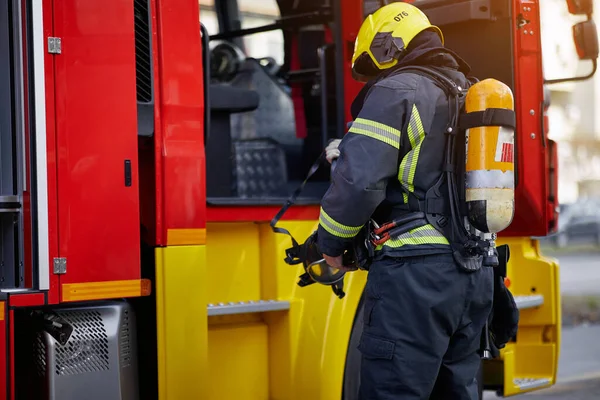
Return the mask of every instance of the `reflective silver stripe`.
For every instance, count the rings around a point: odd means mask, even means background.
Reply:
[[[411,232],[408,232],[391,239],[396,240],[415,238],[436,237],[440,237],[444,238],[444,236],[431,225],[429,224],[422,227],[416,229]]]
[[[320,225],[328,232],[333,235],[344,238],[351,238],[357,235],[362,227],[362,226],[357,227],[347,226],[339,223],[332,218],[321,208],[321,214],[319,220]]]
[[[353,123],[349,131],[350,133],[361,134],[373,138],[399,149],[400,145],[400,136],[401,134],[399,130],[378,122],[369,120],[362,118],[357,118]]]

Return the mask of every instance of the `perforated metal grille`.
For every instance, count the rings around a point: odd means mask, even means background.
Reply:
[[[34,357],[36,368],[37,375],[40,377],[45,377],[46,373],[46,347],[41,333],[37,333],[34,345]]]
[[[129,314],[128,310],[124,310],[121,332],[120,333],[120,359],[122,368],[129,367],[131,364],[131,342],[129,322]]]
[[[72,325],[74,329],[71,337],[66,345],[62,346],[57,343],[56,352],[56,369],[55,371],[57,375],[70,375],[101,371],[109,369],[109,362],[108,339],[102,318],[100,313],[96,311],[73,311],[60,315]]]
[[[135,36],[136,73],[137,98],[138,102],[146,103],[152,101],[152,88],[150,27],[149,0],[134,0]]]

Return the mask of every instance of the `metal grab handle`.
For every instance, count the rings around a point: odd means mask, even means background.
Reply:
[[[17,213],[21,211],[21,202],[19,196],[11,195],[0,195],[0,213]]]
[[[332,44],[326,44],[320,47],[319,47],[317,51],[319,60],[319,65],[321,93],[321,103],[322,121],[321,125],[322,133],[322,148],[327,147],[328,143],[328,113],[327,82],[327,78],[326,51],[327,49],[335,46]]]
[[[210,133],[210,124],[211,120],[210,109],[210,82],[211,78],[210,71],[210,60],[209,35],[206,27],[201,23],[201,30],[202,56],[203,68],[204,94],[204,144],[206,146]]]

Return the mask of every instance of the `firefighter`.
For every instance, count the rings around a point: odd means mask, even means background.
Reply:
[[[344,270],[341,256],[370,218],[382,224],[404,215],[421,200],[442,174],[444,167],[445,132],[449,117],[447,96],[430,78],[413,73],[396,72],[400,67],[412,65],[432,66],[462,87],[466,87],[469,67],[457,54],[444,47],[443,33],[417,8],[404,2],[395,2],[381,8],[365,19],[356,39],[352,69],[353,76],[366,84],[351,106],[353,122],[343,139],[331,143],[326,150],[328,161],[336,160],[330,187],[322,200],[318,232],[318,245],[329,266]],[[376,249],[375,257],[369,269],[364,301],[364,330],[359,346],[362,356],[359,399],[478,399],[477,373],[481,363],[480,346],[483,329],[492,309],[493,272],[490,267],[467,273],[458,266],[448,239],[431,225],[424,225],[388,240]]]

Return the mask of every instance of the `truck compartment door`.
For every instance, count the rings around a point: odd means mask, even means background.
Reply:
[[[138,171],[135,40],[134,31],[134,5],[132,1],[120,0],[108,2],[100,0],[63,0],[54,2],[54,34],[60,41],[60,48],[55,48],[56,122],[57,130],[59,253],[66,263],[66,272],[61,275],[62,301],[82,299],[70,298],[73,293],[73,285],[65,288],[65,284],[82,284],[93,282],[135,281],[140,279],[140,233]]]

